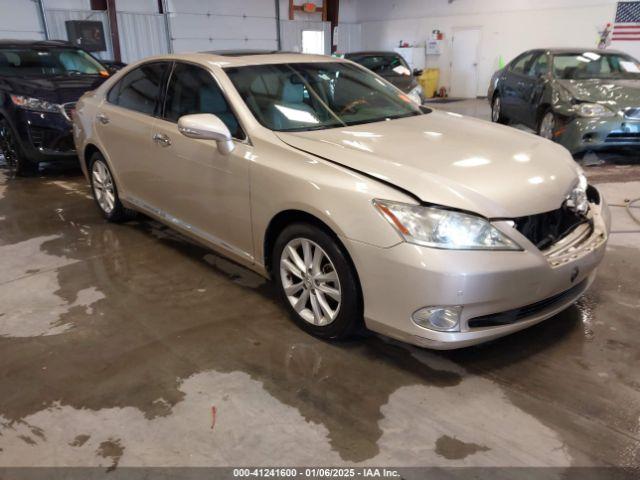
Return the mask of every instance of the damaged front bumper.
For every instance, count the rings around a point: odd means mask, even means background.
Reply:
[[[564,146],[573,154],[577,154],[592,151],[615,150],[638,150],[640,146],[640,120],[630,120],[622,116],[617,115],[613,117],[587,118],[573,117],[567,118],[559,125],[554,134],[554,141]]]

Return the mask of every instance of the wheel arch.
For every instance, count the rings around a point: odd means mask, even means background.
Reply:
[[[305,223],[313,225],[322,230],[330,236],[344,252],[345,256],[351,267],[354,274],[357,289],[359,294],[360,310],[362,313],[364,308],[363,293],[359,273],[356,267],[350,252],[333,228],[317,216],[303,210],[295,209],[288,209],[279,212],[270,221],[265,232],[263,244],[263,254],[265,269],[271,279],[273,278],[271,265],[273,258],[273,250],[277,237],[287,226],[298,223]]]
[[[263,243],[263,254],[265,269],[271,274],[271,265],[273,249],[276,240],[278,236],[286,227],[295,223],[307,223],[315,226],[321,229],[327,233],[348,253],[346,248],[333,228],[317,216],[303,210],[293,208],[281,211],[273,216],[266,228]]]
[[[83,151],[83,156],[82,161],[85,167],[87,172],[89,172],[89,162],[94,153],[100,153],[104,157],[105,157],[101,150],[93,143],[88,143],[85,147]]]
[[[547,101],[542,101],[538,106],[536,110],[536,127],[538,127],[543,115],[549,110],[553,111],[553,106],[551,103]]]

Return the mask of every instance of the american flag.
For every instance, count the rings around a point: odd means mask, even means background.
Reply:
[[[618,2],[614,26],[612,34],[612,41],[640,41],[640,1],[629,1],[627,2]]]

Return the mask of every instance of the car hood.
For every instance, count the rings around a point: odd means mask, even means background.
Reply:
[[[63,76],[39,77],[22,77],[10,76],[0,77],[0,90],[4,90],[14,94],[34,97],[57,103],[64,103],[77,101],[85,92],[96,88],[107,79],[99,76],[81,75]]]
[[[569,92],[571,96],[577,100],[585,102],[600,102],[620,108],[636,107],[640,107],[640,80],[622,79],[590,79],[588,80],[556,80],[559,84]]]
[[[471,211],[489,218],[512,218],[554,210],[559,208],[576,182],[579,168],[565,149],[551,142],[518,130],[446,112],[435,111],[425,115],[348,127],[295,133],[276,132],[281,140],[293,147],[376,178],[406,190],[425,202]]]

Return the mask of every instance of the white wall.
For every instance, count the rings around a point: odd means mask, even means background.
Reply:
[[[524,50],[542,47],[573,47],[596,48],[598,37],[598,31],[615,18],[616,0],[454,0],[452,4],[445,0],[348,0],[356,3],[354,23],[361,24],[361,49],[392,49],[401,40],[414,44],[423,44],[432,30],[437,29],[445,33],[445,38],[441,55],[427,57],[427,66],[441,68],[441,86],[449,87],[451,39],[453,29],[463,27],[480,27],[482,32],[479,54],[479,79],[477,95],[485,95],[490,77],[498,67],[500,56],[507,62]],[[625,44],[614,44],[615,48],[640,56],[640,42]]]

